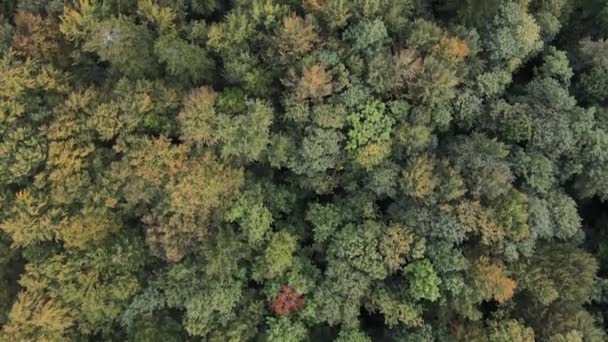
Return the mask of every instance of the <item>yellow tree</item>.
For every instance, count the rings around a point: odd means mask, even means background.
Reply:
[[[40,295],[31,293],[27,292],[20,292],[9,314],[9,321],[4,325],[0,335],[0,339],[8,341],[44,341],[52,342],[64,341],[68,338],[67,334],[69,329],[74,325],[74,319],[72,310],[67,307],[60,300],[46,298]]]
[[[305,20],[298,16],[292,15],[283,18],[283,24],[276,34],[276,41],[281,57],[284,62],[289,62],[296,58],[298,58],[310,51],[319,40],[312,24],[309,20]]]
[[[482,256],[475,261],[473,265],[472,274],[473,284],[475,288],[484,300],[494,299],[499,303],[504,303],[513,297],[518,283],[512,278],[508,277],[504,265],[498,260],[491,260],[490,258]]]

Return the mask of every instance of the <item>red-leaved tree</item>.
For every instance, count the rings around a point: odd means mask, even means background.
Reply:
[[[293,312],[298,311],[302,309],[304,305],[304,301],[299,294],[292,288],[284,284],[281,289],[279,295],[275,298],[271,304],[272,309],[276,315],[281,316]]]

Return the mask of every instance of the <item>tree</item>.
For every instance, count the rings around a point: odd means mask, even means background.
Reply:
[[[60,97],[68,91],[68,87],[61,79],[61,75],[54,70],[48,68],[44,69],[32,60],[20,61],[11,49],[0,60],[0,69],[4,76],[0,81],[4,92],[0,96],[0,108],[2,115],[0,122],[0,130],[3,136],[0,146],[1,155],[0,170],[3,177],[3,184],[24,184],[26,179],[34,175],[37,170],[42,166],[47,154],[48,143],[41,134],[37,134],[40,125],[47,121],[50,109],[44,105],[46,96],[50,98],[50,93],[56,94]],[[25,112],[38,113],[31,117]],[[58,97],[57,101],[62,101]]]
[[[298,321],[293,321],[287,318],[269,318],[268,320],[269,328],[267,340],[270,341],[277,341],[295,342],[304,341],[307,336],[307,330],[303,323]]]
[[[150,134],[170,136],[176,133],[177,127],[175,116],[178,112],[179,98],[175,89],[159,81],[152,82],[144,80],[131,81],[123,77],[116,84],[108,102],[99,103],[91,115],[90,125],[94,128],[103,140],[109,141],[118,136],[124,137],[130,134],[146,132]]]
[[[229,54],[246,44],[247,40],[253,32],[253,26],[249,18],[242,13],[242,11],[237,10],[229,12],[222,23],[215,23],[209,28],[208,37],[208,44],[213,51]]]
[[[209,81],[210,72],[214,65],[212,60],[208,57],[205,49],[188,42],[172,34],[168,34],[160,37],[154,45],[154,52],[160,62],[164,64],[167,71],[170,75],[183,79],[188,79],[191,83],[196,84],[204,80]]]
[[[504,101],[500,101],[494,105],[492,116],[496,121],[489,123],[500,135],[504,140],[518,142],[523,141],[527,141],[531,138],[533,125],[532,117],[530,113],[531,109],[525,104],[516,103],[512,105]]]
[[[473,134],[470,138],[460,139],[447,148],[454,153],[450,155],[454,165],[465,175],[465,184],[469,193],[476,197],[486,197],[490,199],[494,198],[506,192],[512,177],[511,171],[505,159],[509,153],[504,144],[480,134]]]
[[[559,239],[566,240],[578,233],[581,226],[581,220],[577,213],[576,203],[567,195],[558,191],[551,194],[548,200],[548,207],[551,214],[553,232],[553,236]]]
[[[347,114],[346,109],[343,105],[339,104],[318,104],[313,107],[311,113],[313,122],[321,127],[326,128],[340,129],[344,127],[346,123],[347,119]]]
[[[456,94],[454,91],[459,82],[455,70],[435,56],[431,55],[423,60],[419,77],[415,77],[410,81],[406,83],[408,88],[407,97],[421,105],[416,112],[417,116],[415,119],[416,123],[428,125],[431,124],[444,128],[450,123],[451,116],[447,109],[448,103]]]
[[[15,24],[15,31],[13,37],[12,46],[18,55],[28,58],[36,58],[47,62],[60,64],[59,56],[60,50],[65,49],[58,29],[58,23],[51,17],[44,18],[40,16],[27,12],[20,11],[14,16]]]
[[[583,70],[585,70],[581,75],[579,86],[584,94],[581,99],[595,103],[600,103],[604,102],[607,89],[606,83],[602,76],[608,72],[608,61],[603,55],[608,47],[606,40],[600,39],[596,41],[586,37],[579,42],[579,53]]]
[[[500,5],[500,1],[484,1],[474,0],[458,1],[449,0],[445,1],[447,10],[455,11],[459,18],[465,25],[472,26],[479,26],[487,20],[495,15]]]
[[[221,153],[223,158],[228,158],[235,157],[247,162],[259,160],[270,142],[269,137],[269,129],[273,119],[273,111],[268,103],[258,100],[246,100],[243,112],[231,112],[233,113],[220,112],[217,119],[218,130],[217,134],[219,143],[221,146]]]
[[[481,326],[478,324],[465,326],[455,334],[460,341],[481,341],[504,342],[517,340],[520,341],[530,342],[535,341],[535,337],[534,330],[515,319],[505,319],[501,320],[494,320],[485,326]]]
[[[180,124],[181,138],[190,143],[209,144],[214,144],[217,133],[217,119],[214,105],[217,95],[213,90],[207,87],[203,87],[196,89],[189,93],[184,101],[184,108],[180,113],[178,119]]]
[[[516,278],[522,289],[530,292],[533,297],[541,303],[546,306],[557,300],[562,301],[571,301],[577,303],[582,303],[589,299],[598,265],[596,260],[591,255],[572,245],[564,244],[549,247],[545,244],[539,248],[529,263],[520,265],[516,272]],[[559,269],[552,267],[556,262],[560,265]]]
[[[517,241],[525,238],[529,235],[528,218],[528,211],[527,204],[528,200],[526,195],[511,189],[511,191],[497,199],[498,204],[496,206],[496,218],[498,223],[503,226],[508,237]]]
[[[39,263],[30,263],[26,265],[26,274],[20,279],[20,283],[27,291],[22,304],[27,311],[32,310],[37,315],[42,315],[48,310],[49,322],[58,333],[72,324],[58,318],[65,316],[72,317],[78,330],[83,333],[108,331],[128,302],[142,288],[138,278],[143,266],[142,256],[144,252],[141,242],[132,237],[121,236],[117,241],[86,251],[70,250],[53,256]],[[15,319],[28,319],[20,314]],[[40,306],[36,309],[33,305]]]
[[[497,67],[505,68],[511,71],[516,69],[528,55],[537,52],[542,46],[540,39],[540,29],[531,15],[527,13],[525,7],[513,2],[507,2],[498,7],[498,11],[493,20],[491,20],[485,28],[485,34],[482,38],[482,43],[488,54],[487,56],[490,63]]]
[[[268,238],[273,220],[272,213],[265,206],[263,202],[263,194],[261,188],[257,187],[242,194],[242,195],[231,209],[226,214],[226,219],[230,222],[238,222],[250,246],[254,247],[258,247]]]
[[[496,215],[495,211],[490,208],[485,208],[478,202],[474,202],[464,201],[456,208],[459,221],[463,224],[468,231],[471,231],[481,236],[481,243],[488,245],[497,242],[503,239],[505,235],[504,229],[497,221]]]
[[[263,304],[252,296],[252,292],[245,288],[245,283],[247,271],[243,262],[249,258],[250,251],[234,232],[226,231],[218,235],[212,240],[205,243],[203,259],[185,259],[173,265],[165,270],[159,279],[161,288],[165,294],[167,306],[171,308],[177,308],[185,311],[183,326],[190,336],[206,336],[217,339],[240,338],[250,338],[258,332],[256,326],[262,322],[263,316]]]
[[[367,104],[361,108],[359,112],[353,112],[346,118],[351,127],[348,133],[349,140],[347,146],[348,150],[353,151],[365,147],[368,143],[388,141],[390,138],[390,132],[395,120],[385,113],[385,108],[384,104],[378,101],[367,103]]]
[[[472,271],[473,284],[476,289],[484,300],[494,299],[499,303],[504,303],[510,299],[514,295],[517,285],[516,281],[507,276],[505,267],[502,263],[490,260],[486,257],[480,257],[474,263]]]
[[[523,181],[525,188],[528,188],[539,194],[544,195],[557,183],[556,176],[555,176],[557,172],[555,164],[543,154],[535,151],[530,151],[516,150],[511,156],[511,168],[515,175]]]
[[[283,286],[280,293],[273,301],[271,305],[272,309],[277,316],[281,316],[295,312],[300,311],[303,307],[305,303],[304,301],[297,292],[288,286]]]
[[[325,2],[316,0],[306,0],[303,7],[307,10],[321,14],[328,23],[329,27],[334,30],[345,26],[352,15],[351,5],[347,2],[343,0],[334,0]]]
[[[402,187],[405,193],[418,199],[423,199],[431,195],[437,185],[438,180],[433,174],[434,168],[433,161],[426,156],[421,156],[411,162],[407,169],[403,171],[402,178]]]
[[[369,336],[362,332],[357,330],[341,330],[336,340],[338,342],[346,341],[361,342],[369,342],[370,340]]]
[[[408,265],[404,268],[404,275],[409,281],[409,292],[413,298],[418,300],[422,299],[426,299],[430,301],[436,301],[440,296],[438,287],[442,282],[435,272],[431,263],[428,260],[424,259]]]
[[[258,266],[253,277],[258,279],[267,278],[271,279],[281,275],[293,266],[294,263],[293,256],[297,246],[295,237],[286,232],[283,231],[274,233],[267,246],[263,256],[258,261]]]
[[[332,87],[331,78],[322,65],[316,64],[309,67],[304,67],[302,70],[302,75],[297,84],[296,91],[297,96],[301,99],[306,99],[319,100],[324,97],[330,95],[332,91]]]
[[[167,342],[176,342],[185,339],[185,335],[180,324],[166,314],[161,316],[148,316],[138,321],[128,330],[127,335],[130,341],[141,342],[147,341],[160,342],[164,341]]]
[[[292,159],[290,166],[296,173],[312,175],[322,172],[337,168],[340,164],[343,158],[342,153],[342,143],[344,136],[339,131],[332,129],[312,128],[306,132],[299,149],[299,155]]]
[[[450,166],[448,160],[437,160],[429,156],[423,155],[410,161],[402,173],[401,182],[402,190],[408,195],[423,201],[450,201],[460,197],[465,193],[463,180],[459,173]]]
[[[384,226],[376,222],[368,221],[358,226],[351,224],[345,226],[337,233],[329,252],[337,258],[341,259],[354,268],[366,274],[373,279],[384,279],[387,275],[387,270],[384,264],[382,255],[379,250],[380,236]]]
[[[58,227],[50,224],[53,216],[45,218],[38,216],[46,212],[47,205],[45,199],[35,199],[30,192],[24,191],[16,194],[15,199],[12,218],[4,221],[2,225],[2,230],[8,234],[12,238],[14,245],[18,246],[47,240],[51,240],[56,237]]]
[[[2,277],[0,295],[0,324],[5,324],[14,301],[15,301],[19,290],[18,281],[20,274],[23,270],[23,261],[20,252],[10,248],[10,243],[4,234],[0,234],[0,274]]]
[[[538,70],[540,74],[546,77],[551,77],[560,81],[565,85],[569,85],[573,75],[573,71],[570,67],[568,57],[565,51],[558,50],[555,46],[549,46],[543,58],[544,60],[542,65]]]
[[[120,72],[131,78],[141,78],[155,74],[157,69],[156,62],[153,57],[152,46],[152,35],[146,27],[134,23],[130,20],[123,17],[105,20],[94,24],[91,33],[83,47],[85,51],[95,52],[99,56],[102,61],[107,61]]]
[[[396,224],[395,224],[388,227],[380,243],[379,247],[389,272],[394,272],[407,262],[405,260],[413,246],[414,240],[414,235],[411,230]]]
[[[556,160],[562,155],[571,153],[577,149],[577,142],[581,139],[581,135],[586,133],[592,124],[590,121],[593,114],[588,110],[576,106],[576,100],[568,94],[568,90],[555,79],[551,78],[537,78],[527,85],[527,97],[523,98],[537,114],[533,119],[533,126],[530,146],[544,153],[550,160]]]
[[[396,288],[394,289],[381,287],[374,290],[369,301],[365,303],[366,309],[372,312],[379,312],[384,316],[384,320],[387,325],[392,328],[402,324],[408,327],[416,327],[420,326],[422,321],[420,317],[420,306],[416,305],[399,293],[399,291],[406,292],[401,288]]]
[[[337,260],[331,260],[329,264],[323,280],[314,294],[313,300],[313,304],[316,309],[316,316],[321,320],[333,325],[340,323],[347,327],[356,327],[360,324],[358,318],[360,314],[362,301],[363,297],[367,291],[371,284],[371,279],[364,273],[348,265],[348,263]]]
[[[390,135],[391,129],[394,123],[394,119],[384,113],[385,108],[383,102],[375,101],[367,104],[359,110],[361,111],[352,113],[346,118],[351,127],[348,133],[348,142],[346,146],[347,150],[354,152],[356,156],[355,160],[365,167],[370,168],[379,164],[383,161],[390,152]]]
[[[348,30],[344,32],[343,39],[350,42],[350,47],[354,52],[369,56],[372,52],[377,50],[387,42],[388,34],[385,25],[381,20],[377,19],[373,20],[365,19],[358,22],[357,24],[350,26]]]
[[[131,194],[126,198],[127,204],[137,210],[151,210],[141,217],[143,222],[147,227],[147,241],[155,253],[170,260],[179,260],[194,248],[198,239],[204,239],[210,232],[214,222],[233,200],[237,199],[244,181],[242,171],[222,164],[213,155],[206,153],[193,160],[187,160],[188,147],[182,146],[172,146],[165,137],[153,140],[147,139],[136,142],[136,147],[131,147],[131,153],[120,164],[116,177],[124,184],[126,193]],[[194,235],[197,239],[191,239]]]
[[[160,31],[171,31],[175,29],[175,25],[176,15],[173,10],[169,7],[162,7],[155,3],[150,0],[137,0],[137,13],[143,17],[148,21],[158,26]]]
[[[529,342],[534,341],[534,332],[531,328],[527,327],[519,322],[511,319],[512,320],[508,320],[500,322],[494,321],[490,324],[491,332],[489,336],[489,340],[493,342],[511,341],[514,340]]]
[[[18,296],[17,301],[13,306],[9,315],[9,323],[3,326],[1,337],[8,340],[59,340],[67,338],[68,333],[73,324],[72,317],[73,313],[60,302],[52,299],[45,300],[45,298],[26,292],[21,292]]]
[[[312,49],[319,39],[311,22],[310,23],[310,18],[307,20],[294,15],[292,16],[287,16],[283,18],[283,24],[281,28],[277,33],[276,41],[280,55],[285,62],[290,62],[295,58],[301,57]]]
[[[390,0],[392,1],[386,1],[382,3],[383,7],[381,11],[388,34],[395,39],[406,26],[411,19],[413,8],[414,7],[412,1]]]
[[[314,236],[315,241],[321,243],[329,239],[338,229],[343,221],[342,215],[338,208],[333,205],[322,205],[318,203],[314,203],[310,205],[306,214],[306,220],[310,222],[313,226]]]
[[[13,31],[13,27],[9,24],[5,16],[0,16],[0,53],[5,56],[11,44]]]

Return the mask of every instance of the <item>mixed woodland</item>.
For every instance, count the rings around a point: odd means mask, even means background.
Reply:
[[[358,342],[381,341],[598,342],[607,340],[608,314],[608,1],[595,0],[0,0],[0,341],[181,341]]]

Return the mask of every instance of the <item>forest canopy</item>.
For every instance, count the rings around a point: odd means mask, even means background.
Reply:
[[[598,342],[607,340],[608,314],[608,1],[599,0],[0,0],[0,341],[189,341],[350,342],[383,341]]]

